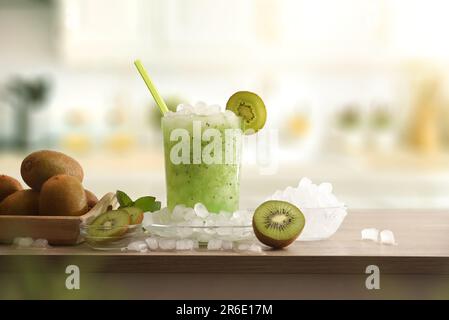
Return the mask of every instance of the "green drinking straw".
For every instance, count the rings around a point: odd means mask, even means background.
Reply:
[[[139,59],[134,61],[134,64],[144,81],[151,93],[162,114],[165,115],[169,110],[167,106],[162,98],[159,94],[156,88],[152,82],[147,72]]]

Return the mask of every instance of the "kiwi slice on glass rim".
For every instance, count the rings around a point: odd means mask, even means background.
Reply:
[[[103,238],[118,237],[126,233],[131,222],[131,216],[127,211],[119,209],[120,210],[111,210],[104,213],[98,216],[88,227],[88,236],[95,238]]]
[[[243,124],[243,129],[246,134],[251,134],[255,133],[264,127],[266,120],[267,115],[265,105],[262,99],[256,94],[252,92],[246,91],[240,91],[233,94],[229,99],[226,105],[226,109],[232,111],[238,116],[242,118]]]
[[[255,211],[253,218],[253,226],[254,232],[259,241],[268,246],[275,248],[283,248],[295,241],[302,231],[305,225],[305,218],[301,210],[291,203],[283,201],[270,200],[261,204]]]

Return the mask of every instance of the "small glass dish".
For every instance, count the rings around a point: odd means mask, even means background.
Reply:
[[[344,206],[336,206],[336,207],[300,208],[304,215],[306,222],[303,230],[297,240],[298,241],[315,241],[328,239],[338,230],[347,214],[347,208]]]
[[[101,250],[118,250],[126,248],[128,244],[134,241],[138,238],[143,235],[143,229],[141,224],[132,225],[117,227],[113,227],[95,226],[87,224],[82,223],[80,226],[80,234],[82,238],[92,249]],[[95,236],[96,230],[101,231],[107,230],[112,232],[116,235],[107,237],[101,236]]]
[[[252,225],[241,225],[237,226],[227,225],[215,225],[211,226],[199,225],[165,224],[160,224],[153,223],[144,227],[152,236],[168,239],[190,239],[198,242],[201,246],[207,244],[210,240],[243,241],[252,240],[255,238]]]

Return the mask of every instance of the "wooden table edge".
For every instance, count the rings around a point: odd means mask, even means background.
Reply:
[[[166,255],[138,254],[116,255],[112,254],[92,255],[79,255],[56,254],[46,255],[26,254],[0,255],[0,272],[18,272],[35,270],[41,272],[60,272],[68,265],[73,264],[90,273],[200,273],[255,274],[259,273],[278,274],[365,274],[366,266],[373,265],[378,266],[382,274],[429,274],[449,275],[449,257],[441,256],[437,257],[433,256],[297,256],[231,255]]]

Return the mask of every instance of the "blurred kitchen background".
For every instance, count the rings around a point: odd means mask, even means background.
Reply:
[[[260,94],[268,108],[268,127],[279,130],[279,172],[274,175],[261,175],[256,166],[247,163],[242,170],[242,207],[253,207],[276,189],[296,184],[303,175],[317,182],[332,181],[336,194],[351,208],[449,208],[449,41],[447,41],[449,1],[440,0],[79,0],[0,0],[0,172],[18,177],[21,158],[31,150],[46,148],[61,150],[77,158],[85,168],[86,187],[100,194],[120,188],[134,195],[153,194],[164,199],[165,190],[162,146],[158,115],[148,91],[132,65],[134,58],[141,58],[166,101],[172,107],[181,102],[203,101],[224,106],[229,96],[237,90],[251,90]]]

